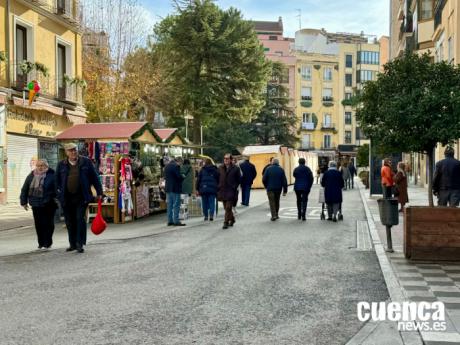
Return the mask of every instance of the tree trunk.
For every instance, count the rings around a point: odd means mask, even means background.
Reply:
[[[428,151],[427,155],[428,175],[428,194],[429,206],[432,207],[434,206],[433,197],[433,175],[434,151],[434,147],[429,150]]]
[[[201,143],[201,117],[198,115],[194,114],[193,117],[192,139],[193,144],[198,145],[202,144]]]

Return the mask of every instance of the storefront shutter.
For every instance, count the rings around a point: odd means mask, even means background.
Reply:
[[[37,139],[28,137],[7,134],[7,156],[8,160],[7,167],[7,203],[19,203],[20,191],[25,180],[28,175],[35,166],[35,162],[38,156]]]

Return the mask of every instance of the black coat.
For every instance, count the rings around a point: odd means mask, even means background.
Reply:
[[[354,165],[352,164],[351,163],[348,167],[352,178],[357,175],[357,171]]]
[[[55,179],[55,171],[51,169],[48,169],[43,184],[43,197],[39,198],[40,197],[29,196],[29,192],[30,186],[34,176],[33,171],[28,175],[25,181],[21,190],[20,199],[20,204],[23,206],[28,204],[33,207],[43,207],[51,201],[53,201],[56,196]]]
[[[278,164],[274,164],[267,168],[263,177],[263,183],[265,187],[268,192],[273,191],[279,191],[283,190],[284,193],[287,193],[287,179],[284,171]]]
[[[97,172],[91,160],[83,156],[78,157],[79,179],[83,199],[82,202],[87,204],[94,201],[94,197],[91,190],[91,185],[95,188],[98,196],[102,196],[103,192],[101,183]],[[64,206],[66,203],[65,199],[66,197],[67,180],[69,174],[70,164],[66,158],[65,160],[59,162],[56,171],[56,182],[57,196],[60,203]]]
[[[293,176],[295,177],[294,190],[297,191],[305,191],[309,194],[313,183],[313,174],[309,167],[308,167],[304,165],[299,165],[298,167],[294,169]]]
[[[460,161],[459,161],[452,157],[448,157],[436,163],[436,167],[433,180],[433,191],[438,192],[441,190],[460,190]]]
[[[245,160],[244,162],[240,164],[240,168],[242,172],[242,176],[241,183],[243,185],[252,185],[255,178],[256,178],[257,174],[256,168],[255,168],[254,164],[250,163],[249,161]]]
[[[170,161],[166,166],[164,170],[165,180],[165,193],[175,193],[179,194],[182,193],[182,185],[183,177],[181,174],[180,166],[174,161]]]
[[[208,165],[203,167],[199,172],[196,184],[196,190],[202,195],[217,195],[220,174],[216,166],[212,165]]]
[[[220,174],[218,192],[218,199],[221,201],[234,201],[237,197],[237,189],[240,184],[241,180],[241,172],[239,167],[232,164],[228,169],[224,164],[220,167],[219,172]]]
[[[325,188],[325,201],[327,204],[342,203],[343,200],[342,195],[342,190],[344,187],[344,181],[341,172],[335,169],[329,169],[326,173],[325,172],[321,181],[321,185]]]

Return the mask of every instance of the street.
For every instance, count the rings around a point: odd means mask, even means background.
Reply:
[[[336,223],[319,220],[317,206],[318,190],[316,186],[310,195],[309,219],[305,223],[293,218],[289,208],[295,207],[295,197],[292,192],[280,202],[285,209],[277,222],[270,222],[266,203],[238,215],[234,229],[222,230],[221,215],[217,221],[153,235],[130,239],[101,241],[89,245],[85,254],[66,253],[63,249],[0,257],[0,322],[2,330],[1,344],[283,344],[344,344],[363,326],[356,316],[356,304],[360,301],[386,301],[388,294],[374,251],[356,251],[356,221],[366,219],[358,190],[344,192],[344,221]]]

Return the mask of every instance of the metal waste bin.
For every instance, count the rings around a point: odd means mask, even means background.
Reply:
[[[380,218],[382,224],[386,226],[391,226],[398,225],[399,223],[398,199],[382,199],[377,199],[378,202]]]

